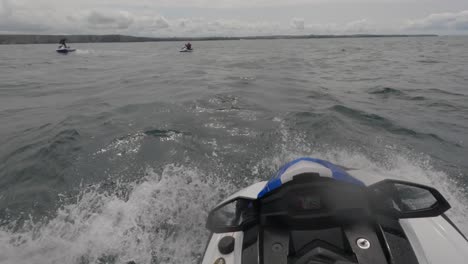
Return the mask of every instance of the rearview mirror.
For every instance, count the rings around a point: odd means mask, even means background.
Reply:
[[[394,180],[385,180],[369,186],[370,192],[370,198],[375,210],[380,213],[398,218],[410,218],[433,217],[438,216],[450,209],[450,205],[446,200],[436,189],[423,185],[409,182]]]
[[[256,208],[253,200],[239,198],[234,200],[229,201],[219,206],[211,211],[208,217],[207,224],[207,228],[211,231],[215,233],[235,232],[240,231],[244,228],[255,223],[256,223]]]

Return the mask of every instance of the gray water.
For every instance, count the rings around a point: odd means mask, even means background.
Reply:
[[[458,37],[417,38],[334,39],[196,42],[194,53],[178,53],[179,43],[95,44],[76,44],[77,52],[66,55],[55,54],[55,45],[0,46],[0,263],[125,263],[131,260],[141,263],[198,263],[208,236],[203,224],[210,208],[237,189],[269,177],[281,164],[303,155],[326,159],[354,169],[352,174],[407,179],[436,186],[453,206],[449,215],[468,234],[468,172],[468,38]]]

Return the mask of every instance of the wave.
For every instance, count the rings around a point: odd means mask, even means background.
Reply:
[[[192,133],[177,131],[179,130],[161,130],[156,129],[152,130],[149,130],[144,132],[145,135],[154,137],[158,138],[162,141],[175,141],[180,138],[184,136],[190,136],[191,134]]]
[[[371,89],[367,92],[370,94],[383,95],[395,95],[397,96],[405,94],[402,91],[395,88],[387,87],[376,87]]]
[[[149,130],[144,132],[144,134],[160,138],[167,138],[172,137],[175,135],[181,135],[188,134],[177,130],[161,130],[155,129],[153,130]]]
[[[465,94],[454,92],[449,91],[436,88],[431,88],[429,89],[418,89],[419,91],[426,92],[432,92],[442,94],[457,96],[468,96]]]
[[[67,129],[61,131],[51,138],[45,137],[41,137],[20,147],[8,154],[2,162],[4,164],[10,161],[13,163],[28,163],[28,160],[40,160],[49,159],[53,160],[56,159],[60,160],[64,153],[68,155],[79,149],[78,145],[76,143],[80,136],[79,132],[74,129]],[[37,132],[38,130],[42,130],[49,127],[51,124],[45,124],[37,128],[24,130],[25,133]]]
[[[25,131],[28,134],[32,134],[36,136],[34,141],[19,143],[18,142],[22,137],[15,139],[14,145],[22,145],[7,153],[0,158],[0,185],[2,195],[0,197],[0,217],[1,221],[6,221],[10,216],[14,218],[19,217],[18,221],[23,221],[28,214],[22,214],[18,212],[22,209],[29,209],[29,214],[34,215],[46,213],[48,207],[56,203],[55,196],[57,192],[57,186],[61,187],[67,176],[65,172],[73,163],[81,148],[80,143],[81,136],[77,130],[73,129],[66,129],[61,131],[52,137],[44,136],[41,133],[47,134],[51,128],[47,124],[37,129],[29,129]],[[9,209],[14,209],[13,213]]]
[[[423,96],[413,96],[415,97],[410,97],[410,100],[417,101],[422,101],[427,100],[427,98]]]
[[[138,153],[141,147],[141,142],[145,135],[146,134],[140,133],[135,133],[137,134],[126,135],[128,136],[121,137],[112,141],[110,144],[96,152],[95,155],[110,152],[116,153],[117,156],[119,156]]]
[[[429,107],[431,107],[443,109],[446,111],[458,111],[462,110],[458,107],[448,102],[444,101],[436,101],[438,102],[433,102],[426,105]]]
[[[426,59],[424,60],[418,60],[417,62],[425,64],[430,64],[443,63],[443,61],[434,60],[430,59]]]
[[[416,137],[425,137],[434,139],[441,142],[445,142],[449,143],[437,135],[432,133],[424,133],[418,132],[414,130],[402,127],[396,124],[390,120],[376,114],[366,113],[366,112],[354,109],[341,105],[336,105],[331,108],[334,111],[344,115],[367,125],[371,127],[379,127],[384,129],[391,133]]]

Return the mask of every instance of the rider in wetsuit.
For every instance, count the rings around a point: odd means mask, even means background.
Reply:
[[[67,40],[64,38],[60,40],[59,44],[60,44],[59,48],[68,48],[67,44],[66,43]]]

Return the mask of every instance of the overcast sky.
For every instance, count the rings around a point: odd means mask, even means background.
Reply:
[[[316,34],[401,33],[468,34],[468,0],[78,0],[74,1],[56,0],[0,0],[0,33],[69,34],[125,34],[141,36],[227,36],[284,34]]]

